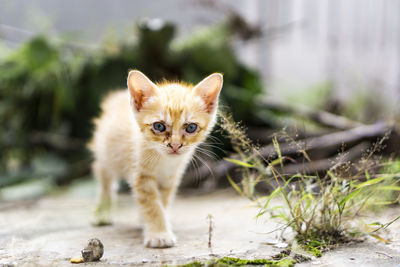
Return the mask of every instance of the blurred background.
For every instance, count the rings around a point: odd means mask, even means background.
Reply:
[[[84,146],[91,136],[93,118],[99,113],[99,101],[108,91],[125,87],[128,70],[134,68],[141,70],[153,80],[178,79],[196,83],[211,72],[223,72],[225,80],[222,96],[222,110],[232,114],[233,118],[244,126],[250,139],[262,147],[269,147],[274,132],[284,129],[299,139],[310,141],[317,136],[332,140],[331,132],[343,136],[330,149],[314,147],[313,159],[321,161],[333,157],[343,143],[349,141],[348,148],[357,148],[356,158],[361,156],[361,151],[391,129],[397,129],[392,123],[398,121],[400,93],[400,2],[395,0],[375,1],[369,0],[337,1],[285,0],[244,0],[238,1],[216,0],[172,0],[155,2],[147,1],[85,1],[19,0],[0,2],[0,200],[11,200],[40,196],[72,183],[90,179],[90,155]],[[206,158],[201,161],[214,161],[212,179],[206,179],[211,175],[201,167],[199,172],[188,170],[183,187],[210,190],[226,184],[225,177],[225,161]],[[220,159],[236,149],[221,130],[212,133],[219,140],[214,145],[215,158]],[[397,158],[399,148],[397,135],[393,134],[384,152],[387,157]],[[324,172],[330,165],[325,164],[318,171]],[[363,131],[369,124],[375,127]]]

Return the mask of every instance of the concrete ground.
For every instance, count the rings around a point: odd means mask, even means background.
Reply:
[[[184,263],[194,260],[210,259],[214,257],[208,247],[208,234],[209,224],[206,219],[209,213],[214,217],[214,227],[212,237],[212,253],[218,257],[227,256],[249,258],[267,258],[278,253],[282,250],[277,242],[277,232],[266,234],[280,226],[275,222],[263,219],[255,220],[254,215],[258,212],[248,200],[238,196],[231,190],[222,190],[211,194],[199,196],[178,196],[170,211],[173,227],[178,239],[177,247],[165,249],[152,249],[143,247],[140,223],[136,205],[128,195],[119,196],[115,210],[113,225],[99,228],[91,226],[92,213],[94,194],[91,183],[73,187],[73,188],[61,194],[45,197],[35,201],[6,202],[0,203],[0,267],[9,264],[19,266],[71,266],[69,259],[80,254],[88,239],[96,237],[103,241],[105,253],[100,262],[85,264],[100,266],[141,266],[155,266]],[[400,222],[393,225],[390,235],[393,241],[388,245],[372,240],[359,244],[340,247],[330,252],[325,253],[323,257],[306,263],[298,264],[298,266],[364,266],[396,266],[400,264]],[[389,217],[399,213],[399,209],[389,211],[385,216]]]

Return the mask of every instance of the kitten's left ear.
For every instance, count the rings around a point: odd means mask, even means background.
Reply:
[[[223,82],[223,78],[222,74],[218,73],[214,73],[204,79],[193,88],[193,93],[199,95],[203,100],[205,104],[207,113],[210,113],[214,110],[217,104],[219,94],[222,88]]]

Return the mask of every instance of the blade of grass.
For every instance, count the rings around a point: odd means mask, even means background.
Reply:
[[[227,174],[227,178],[230,183],[238,193],[242,196],[244,195],[242,191],[239,186],[235,183],[229,174]]]
[[[256,166],[253,164],[251,164],[240,160],[228,158],[224,158],[225,160],[240,166],[247,168],[253,168]]]

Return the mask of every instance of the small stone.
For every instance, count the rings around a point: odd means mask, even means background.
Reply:
[[[143,258],[142,261],[142,263],[147,263],[149,260],[145,258]]]
[[[85,249],[81,251],[82,257],[85,262],[93,261],[94,257],[93,256],[93,251],[91,250]]]
[[[89,240],[87,245],[81,252],[83,260],[86,262],[94,261],[98,261],[103,255],[104,251],[104,247],[101,241],[97,238],[94,238]]]
[[[82,257],[74,257],[70,259],[70,262],[73,263],[83,263],[84,261]]]

